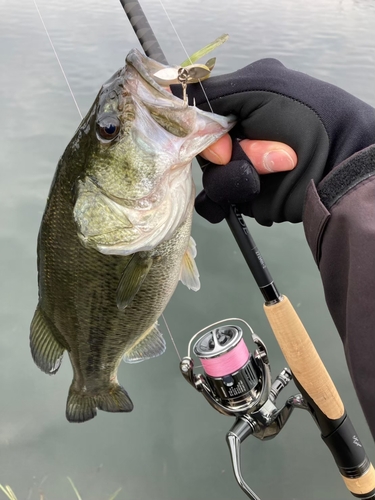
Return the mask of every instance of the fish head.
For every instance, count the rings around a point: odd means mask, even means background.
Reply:
[[[128,255],[136,252],[151,250],[163,241],[169,239],[177,228],[187,217],[193,203],[194,189],[191,172],[191,161],[196,155],[230,130],[234,124],[234,117],[225,117],[202,111],[194,106],[190,106],[157,83],[153,75],[160,70],[167,67],[145,56],[135,49],[128,54],[125,67],[118,71],[103,86],[87,118],[82,125],[90,139],[90,147],[85,149],[84,171],[77,182],[74,215],[78,230],[78,235],[84,245],[94,248],[104,254]]]

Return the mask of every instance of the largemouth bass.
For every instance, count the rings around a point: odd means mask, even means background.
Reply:
[[[66,417],[70,422],[82,422],[95,417],[97,409],[112,412],[127,412],[133,410],[133,403],[117,379],[117,369],[122,358],[131,363],[158,356],[165,351],[165,342],[156,324],[174,291],[180,278],[190,289],[199,289],[199,275],[194,259],[196,253],[195,244],[190,235],[195,191],[191,171],[192,158],[228,131],[234,123],[232,119],[204,112],[188,105],[156,83],[152,75],[164,67],[135,50],[131,50],[126,59],[126,65],[104,84],[88,114],[83,120],[59,162],[49,195],[38,238],[38,268],[39,302],[31,324],[30,342],[33,359],[40,369],[52,375],[59,369],[64,351],[68,352],[73,369],[73,379],[67,400]]]

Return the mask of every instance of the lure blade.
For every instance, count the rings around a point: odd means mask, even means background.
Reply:
[[[167,67],[160,70],[153,74],[153,77],[156,82],[160,85],[164,87],[166,87],[172,84],[176,84],[180,83],[180,82],[178,78],[179,74],[178,71],[178,67]]]
[[[216,62],[216,57],[212,58],[211,58],[206,62],[205,66],[207,66],[211,72],[214,67]]]
[[[160,70],[153,74],[154,79],[160,86],[166,87],[172,84],[177,84],[186,83],[184,84],[196,83],[209,77],[213,66],[212,62],[214,59],[209,60],[211,67],[201,64],[194,64],[184,67],[170,67],[164,68]]]
[[[186,83],[196,83],[201,80],[203,80],[209,77],[211,72],[210,67],[209,69],[206,65],[200,64],[193,64],[188,66],[187,65],[184,69],[187,73],[187,79]]]

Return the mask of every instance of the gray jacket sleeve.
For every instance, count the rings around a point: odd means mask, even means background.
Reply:
[[[306,193],[303,220],[306,237],[321,274],[327,305],[343,342],[346,358],[353,383],[370,429],[375,441],[375,144],[355,154],[334,168],[316,188],[312,181]]]

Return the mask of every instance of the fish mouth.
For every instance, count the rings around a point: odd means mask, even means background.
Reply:
[[[173,94],[164,87],[157,83],[153,76],[157,72],[162,69],[171,68],[171,66],[162,64],[144,55],[136,49],[132,49],[126,57],[126,61],[127,65],[132,67],[145,82],[161,95],[180,107],[185,107],[186,105],[183,100]]]
[[[176,69],[176,67],[162,64],[146,56],[136,49],[132,49],[126,57],[125,85],[124,86],[132,95],[134,100],[138,102],[147,109],[155,121],[174,136],[184,138],[193,131],[197,117],[209,120],[216,130],[211,129],[210,134],[217,134],[222,129],[230,130],[235,124],[237,120],[234,115],[225,116],[221,116],[214,113],[201,110],[194,105],[190,106],[187,101],[185,101],[168,90],[169,86],[165,86],[160,85],[154,75],[162,69]]]

